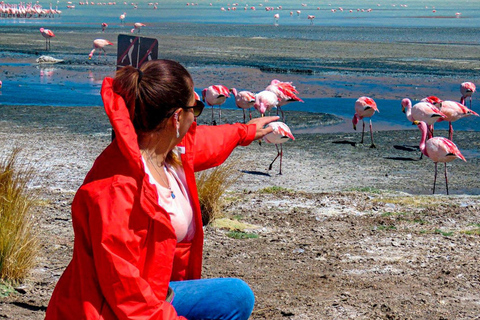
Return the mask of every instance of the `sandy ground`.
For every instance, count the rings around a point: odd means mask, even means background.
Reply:
[[[450,196],[446,197],[443,176],[439,174],[438,195],[430,196],[434,165],[429,159],[418,160],[419,152],[400,150],[394,146],[415,146],[418,142],[418,131],[382,131],[375,134],[377,149],[369,149],[369,143],[359,145],[360,133],[320,134],[296,134],[295,142],[285,142],[282,175],[278,174],[278,161],[269,172],[268,165],[276,154],[275,146],[264,143],[237,149],[230,160],[238,161],[239,180],[226,194],[225,216],[257,226],[243,231],[259,237],[250,239],[232,239],[223,228],[210,226],[206,228],[204,277],[236,276],[245,279],[256,293],[257,302],[252,319],[478,319],[480,309],[478,273],[480,206],[478,171],[478,132],[457,132],[455,139],[469,161],[455,161],[449,165]],[[23,147],[22,155],[39,171],[39,177],[33,184],[41,194],[42,205],[35,208],[43,245],[36,267],[21,289],[0,301],[0,317],[11,319],[42,319],[55,283],[71,258],[73,241],[70,212],[73,195],[95,158],[110,141],[109,125],[100,108],[45,108],[42,114],[33,107],[2,108],[2,123],[0,130],[3,157],[15,146]],[[224,115],[234,121],[241,118],[241,113],[236,110]],[[319,116],[318,121],[331,122]]]

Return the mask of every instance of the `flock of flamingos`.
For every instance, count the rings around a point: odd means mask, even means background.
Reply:
[[[435,165],[435,171],[433,187],[433,193],[435,193],[437,174],[437,166],[439,162],[444,163],[444,170],[447,196],[449,194],[448,185],[447,167],[446,163],[450,162],[458,158],[467,161],[453,142],[453,127],[452,123],[469,116],[480,116],[476,112],[465,106],[465,102],[468,97],[471,106],[472,96],[476,89],[475,83],[465,82],[460,85],[461,98],[460,102],[444,100],[444,101],[435,96],[430,96],[413,105],[410,99],[406,98],[401,101],[402,109],[409,121],[418,126],[422,134],[419,146],[421,153],[431,159]],[[202,91],[202,100],[212,107],[212,124],[216,124],[214,117],[213,107],[223,105],[232,92],[237,107],[243,109],[245,123],[246,119],[246,110],[256,109],[263,116],[275,107],[283,122],[276,122],[270,124],[274,131],[264,138],[266,142],[275,144],[277,148],[277,155],[270,165],[269,170],[277,158],[280,158],[280,175],[281,173],[281,164],[283,152],[282,143],[294,138],[289,128],[284,122],[284,115],[281,107],[292,102],[304,102],[297,96],[298,92],[291,82],[282,82],[278,80],[273,80],[263,91],[256,93],[245,91],[238,92],[234,87],[230,89],[222,85],[212,85]],[[365,126],[365,118],[369,118],[371,142],[370,148],[375,148],[371,117],[379,111],[374,100],[370,97],[362,96],[355,103],[355,113],[352,120],[354,130],[361,119],[363,123],[361,144],[364,140]],[[434,124],[446,120],[449,124],[449,138],[434,136]],[[219,109],[219,120],[221,116],[221,109]]]

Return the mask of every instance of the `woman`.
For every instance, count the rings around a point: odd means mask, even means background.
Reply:
[[[168,60],[156,60],[145,63],[140,70],[127,66],[117,71],[115,79],[105,78],[101,92],[107,114],[115,131],[115,138],[97,159],[74,199],[72,206],[72,219],[75,235],[74,250],[72,260],[57,284],[46,312],[47,319],[248,319],[253,307],[254,298],[251,289],[240,279],[201,279],[203,240],[202,223],[194,172],[222,164],[237,145],[245,146],[271,132],[265,125],[279,117],[267,117],[254,119],[245,125],[196,126],[195,117],[200,115],[204,105],[195,99],[193,81],[187,70],[178,63]]]

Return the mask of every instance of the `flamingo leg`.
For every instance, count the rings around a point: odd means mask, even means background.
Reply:
[[[221,110],[221,106],[219,106],[219,123],[221,123],[221,113],[222,115]]]
[[[374,143],[373,137],[372,122],[370,118],[370,127],[371,143],[372,143],[370,147],[371,148],[376,148],[376,145]]]
[[[434,136],[434,130],[433,125],[429,125],[428,135],[428,139]]]
[[[280,168],[279,173],[281,176],[282,172],[282,167],[283,151],[283,145],[280,145]]]
[[[246,121],[246,116],[245,109],[243,109],[243,122],[245,125]]]
[[[435,162],[435,174],[434,179],[433,190],[433,194],[435,194],[436,179],[437,177],[437,162]]]
[[[281,153],[278,147],[279,146],[275,144],[277,151],[277,155],[274,159],[270,164],[268,170],[271,170],[274,162],[275,162],[277,158],[281,156]],[[281,173],[281,168],[280,170],[280,175]]]
[[[363,144],[364,140],[364,136],[365,124],[364,120],[361,121],[363,122],[362,135],[361,142],[359,142]]]
[[[212,125],[216,125],[216,122],[214,118],[214,107],[212,104]]]
[[[445,174],[446,188],[446,192],[448,196],[449,194],[448,183],[447,168],[447,164],[446,162],[444,163],[445,167]]]
[[[449,139],[453,141],[453,127],[451,122],[449,122]]]

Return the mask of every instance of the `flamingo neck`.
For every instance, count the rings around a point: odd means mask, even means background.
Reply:
[[[419,146],[420,151],[425,155],[428,157],[426,146],[427,134],[428,130],[427,126],[425,122],[420,122],[418,125],[418,126],[421,131],[421,140]]]

